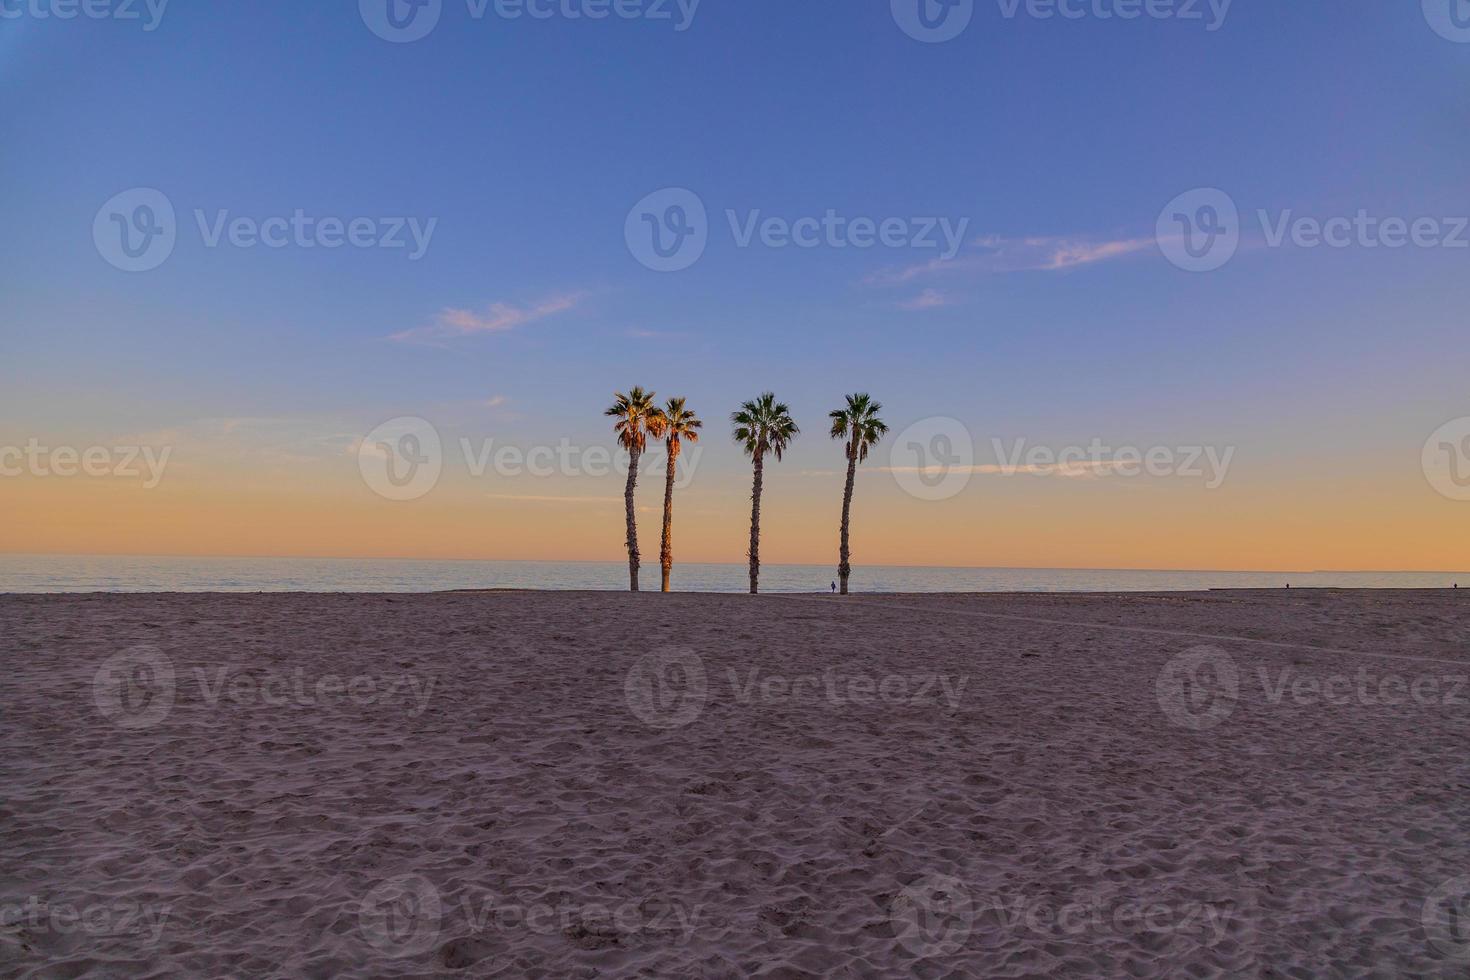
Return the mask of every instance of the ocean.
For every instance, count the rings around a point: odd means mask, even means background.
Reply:
[[[246,558],[0,555],[0,593],[203,591],[238,592],[386,592],[409,593],[465,589],[626,590],[627,564],[614,562],[455,561],[391,559]],[[1470,573],[1335,571],[1284,572],[877,566],[855,566],[850,587],[857,592],[1079,592],[1179,591],[1224,588],[1340,587],[1345,588],[1448,588],[1457,582],[1470,586]],[[677,591],[738,593],[748,590],[746,565],[682,563],[675,567],[673,585]],[[832,565],[765,565],[761,574],[761,591],[777,593],[826,592],[836,573]],[[642,566],[641,583],[645,591],[658,591],[661,574],[656,562]]]

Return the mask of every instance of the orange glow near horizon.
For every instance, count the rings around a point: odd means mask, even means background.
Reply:
[[[1232,570],[1373,570],[1458,571],[1470,563],[1470,504],[1438,497],[1415,471],[1380,475],[1359,467],[1351,484],[1331,475],[1293,480],[1242,473],[1214,491],[1176,481],[979,475],[953,499],[928,502],[908,497],[887,474],[869,466],[858,479],[853,520],[855,565]],[[0,529],[0,553],[601,561],[624,561],[622,477],[509,481],[446,480],[424,499],[402,502],[381,499],[366,488],[352,467],[294,475],[289,468],[264,473],[223,466],[181,468],[152,489],[119,479],[12,477],[0,484],[9,518]],[[787,463],[768,467],[763,510],[762,559],[773,564],[835,564],[842,475],[804,472]],[[675,561],[742,563],[748,534],[749,473],[708,469],[675,496]],[[657,563],[663,480],[651,474],[639,482],[640,544],[646,566]]]

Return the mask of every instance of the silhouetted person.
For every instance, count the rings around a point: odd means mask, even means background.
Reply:
[[[831,584],[831,591],[834,595],[837,591],[837,585],[834,580]]]

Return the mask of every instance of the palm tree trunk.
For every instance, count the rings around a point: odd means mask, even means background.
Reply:
[[[760,517],[761,500],[763,485],[763,455],[758,450],[753,457],[753,469],[752,512],[749,551],[749,572],[750,594],[758,594]]]
[[[676,471],[676,456],[671,445],[668,451],[660,559],[662,571],[662,592],[670,592],[671,571],[673,562],[672,545],[672,521],[673,499]]]
[[[848,582],[851,569],[850,562],[850,544],[849,540],[851,503],[853,496],[857,455],[854,435],[854,444],[849,446],[847,475],[843,500],[840,532],[839,577],[841,595],[848,595]]]
[[[639,569],[640,561],[637,537],[635,503],[635,492],[640,451],[634,447],[630,452],[625,493],[626,521],[626,544],[629,558],[630,588],[631,592],[639,592]]]

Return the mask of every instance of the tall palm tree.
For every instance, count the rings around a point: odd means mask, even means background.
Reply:
[[[849,539],[851,502],[853,497],[856,467],[858,463],[866,460],[870,450],[889,429],[878,416],[883,407],[865,393],[846,395],[846,407],[828,413],[832,423],[830,432],[831,438],[844,440],[847,459],[847,468],[840,529],[840,544],[838,573],[841,594],[848,595],[848,583],[851,569]]]
[[[758,399],[743,403],[739,411],[732,414],[731,420],[734,425],[734,438],[753,460],[752,509],[749,554],[750,594],[758,593],[760,511],[763,486],[764,457],[770,452],[779,461],[792,440],[799,434],[799,428],[791,417],[785,404],[776,402],[773,393],[765,392]]]
[[[628,553],[631,591],[639,592],[639,572],[640,560],[637,537],[635,502],[635,491],[639,460],[646,446],[646,440],[651,428],[656,429],[659,424],[659,411],[653,403],[654,392],[646,392],[641,387],[634,387],[626,394],[617,391],[613,405],[606,410],[605,415],[618,419],[614,427],[620,444],[629,454],[628,472],[625,493],[626,521],[626,544]]]
[[[666,480],[660,557],[662,573],[662,592],[669,592],[673,562],[672,531],[673,498],[677,461],[681,453],[683,440],[697,444],[703,423],[694,412],[686,408],[684,397],[670,398],[649,431],[665,439],[667,452]]]

